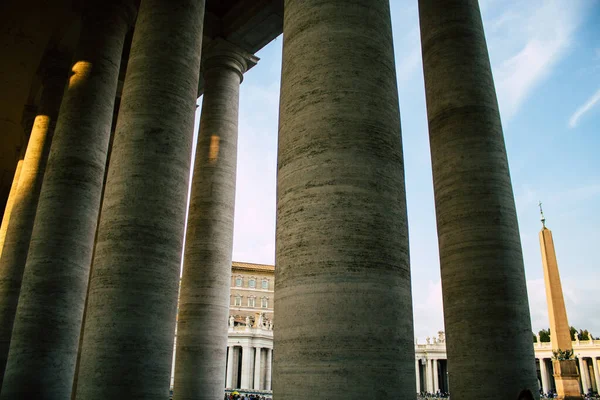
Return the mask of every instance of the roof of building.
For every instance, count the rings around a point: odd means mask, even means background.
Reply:
[[[274,272],[275,266],[273,265],[262,264],[258,264],[242,262],[233,261],[232,264],[232,268],[253,271],[261,271]]]

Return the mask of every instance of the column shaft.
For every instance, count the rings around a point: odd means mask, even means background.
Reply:
[[[599,369],[598,360],[594,357],[591,358],[591,359],[594,376],[595,382],[596,387],[595,388],[596,392],[600,392],[600,373]]]
[[[514,398],[524,387],[538,393],[533,347],[531,341],[531,327],[521,247],[507,158],[490,64],[477,0],[419,0],[421,38],[438,232],[449,371],[453,397],[463,400],[481,399],[481,382],[485,382],[485,395],[490,400]],[[515,357],[506,357],[506,349],[512,349]],[[490,330],[499,335],[489,335]]]
[[[2,254],[7,231],[8,227],[10,223],[10,218],[14,202],[15,197],[23,162],[23,158],[20,158],[17,163],[5,206],[2,216],[2,221],[0,227],[0,259]],[[1,198],[0,200],[0,207],[1,205]]]
[[[242,349],[242,359],[241,378],[240,389],[252,389],[251,380],[251,376],[252,356],[250,352],[251,347],[245,345]]]
[[[439,389],[439,384],[438,367],[438,363],[437,359],[433,359],[435,360],[432,360],[433,366],[433,393],[436,393]]]
[[[0,389],[8,355],[11,335],[26,261],[41,188],[53,134],[67,77],[67,65],[61,65],[59,60],[53,60],[47,59],[48,65],[43,75],[43,89],[40,101],[39,112],[35,119],[25,155],[22,161],[18,186],[16,190],[11,192],[8,203],[13,205],[6,215],[11,220],[7,228],[3,251],[0,258]]]
[[[97,238],[82,348],[76,399],[95,400],[121,397],[125,393],[132,398],[160,398],[168,394],[177,307],[177,297],[189,178],[194,116],[199,76],[204,0],[143,0],[140,6],[133,38],[112,150]],[[178,333],[178,348],[182,344]]]
[[[260,385],[261,369],[261,348],[256,346],[255,350],[254,371],[254,382],[253,387],[256,391],[261,389]]]
[[[547,368],[545,361],[543,358],[539,358],[540,366],[540,372],[542,384],[542,389],[543,393],[547,394],[549,390],[549,380]]]
[[[590,387],[588,378],[587,369],[587,365],[583,357],[579,357],[579,370],[582,388],[583,393],[587,393]]]
[[[267,351],[265,381],[265,390],[272,390],[272,375],[273,349],[269,348],[268,347]]]
[[[416,392],[419,393],[421,392],[420,375],[419,367],[420,360],[416,359],[415,362],[416,381]]]
[[[233,388],[233,374],[234,352],[234,346],[229,346],[228,356],[227,361],[226,382],[225,388]]]
[[[119,69],[125,35],[128,28],[126,9],[120,1],[114,0],[109,2],[91,1],[84,12],[81,31],[68,84],[58,118],[36,211],[32,200],[28,202],[28,219],[35,212],[35,218],[26,261],[1,395],[2,400],[23,397],[54,399],[69,398],[72,387],[83,310],[98,214]],[[36,119],[36,129],[46,130]],[[23,250],[19,259],[24,258],[27,250]],[[23,175],[19,186],[26,184]],[[38,145],[33,136],[31,146]],[[24,164],[22,174],[26,173]]]
[[[410,399],[415,397],[414,351],[403,351],[414,348],[405,191],[399,110],[389,4],[389,0],[319,0],[289,1],[285,2],[279,131],[276,247],[275,314],[278,318],[274,338],[277,351],[274,355],[274,396],[281,400],[302,398],[353,399],[377,397]]]
[[[184,264],[179,305],[178,338],[180,345],[177,349],[174,396],[175,400],[220,398],[223,392],[227,339],[233,237],[237,152],[239,91],[242,74],[246,69],[244,59],[233,51],[214,48],[203,55],[204,91],[200,124],[191,192],[186,238]]]

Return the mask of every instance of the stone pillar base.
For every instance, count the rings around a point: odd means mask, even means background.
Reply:
[[[581,392],[578,379],[579,375],[577,369],[576,360],[553,360],[554,378],[555,378],[556,390],[558,395],[558,399],[565,400],[578,400],[582,399]]]

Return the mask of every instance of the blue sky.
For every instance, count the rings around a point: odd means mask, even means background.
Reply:
[[[600,267],[597,256],[600,196],[600,102],[600,0],[481,0],[481,7],[498,96],[516,200],[525,264],[533,329],[537,330],[548,327],[548,321],[538,237],[540,228],[538,200],[543,202],[548,226],[553,232],[570,324],[600,336]],[[415,334],[421,340],[443,329],[442,303],[434,205],[416,0],[391,0],[407,185]],[[257,54],[261,59],[256,67],[247,73],[241,86],[237,184],[233,259],[241,262],[274,263],[275,209],[278,112],[282,40],[280,36]]]

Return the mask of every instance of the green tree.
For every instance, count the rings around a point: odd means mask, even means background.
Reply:
[[[546,330],[543,329],[539,331],[540,341],[541,342],[550,342],[550,330],[549,328]]]

